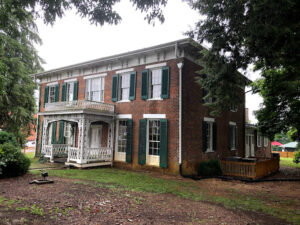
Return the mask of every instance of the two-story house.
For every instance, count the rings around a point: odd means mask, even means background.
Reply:
[[[169,173],[178,173],[181,164],[185,173],[195,173],[200,162],[206,160],[217,158],[222,159],[228,156],[245,156],[245,105],[241,104],[233,110],[226,112],[220,117],[211,117],[208,108],[203,105],[203,92],[200,86],[195,83],[196,72],[202,67],[196,62],[200,48],[192,39],[183,39],[177,41],[81,63],[35,74],[32,76],[39,81],[40,91],[40,102],[38,124],[38,132],[36,153],[42,153],[52,161],[59,157],[64,157],[67,165],[72,165],[78,167],[86,167],[108,165],[137,169],[148,168],[159,170]],[[240,88],[240,95],[245,98],[244,89]]]

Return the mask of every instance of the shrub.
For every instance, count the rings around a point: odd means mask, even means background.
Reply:
[[[9,133],[4,131],[0,131],[0,145],[1,145],[5,143],[10,143],[15,146],[19,147],[19,145],[17,141],[15,136],[11,133]]]
[[[295,152],[294,156],[294,160],[293,161],[298,164],[300,161],[300,150],[296,151],[298,152]]]
[[[198,175],[201,176],[207,177],[210,176],[215,176],[222,175],[222,172],[221,167],[218,159],[213,159],[207,162],[201,162],[198,168]]]
[[[12,139],[8,139],[8,141],[2,144],[0,144],[0,177],[8,177],[17,176],[25,174],[28,170],[30,165],[30,161],[21,151],[20,147],[17,145],[13,144],[14,140]]]

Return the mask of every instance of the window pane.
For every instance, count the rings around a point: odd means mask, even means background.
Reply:
[[[149,140],[149,152],[148,150],[149,155],[159,155],[159,151],[160,141],[159,142],[160,136],[159,138],[160,132],[159,130],[160,122],[159,120],[150,120],[149,122],[149,126],[148,130],[149,134],[148,138]]]

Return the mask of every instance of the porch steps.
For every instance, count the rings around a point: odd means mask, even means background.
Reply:
[[[97,162],[84,164],[80,164],[71,162],[65,162],[65,165],[68,166],[73,166],[79,168],[83,168],[98,167],[103,166],[112,165],[112,162]]]

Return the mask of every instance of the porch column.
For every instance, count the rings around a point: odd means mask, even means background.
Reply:
[[[111,153],[110,160],[113,166],[113,151],[114,153],[113,149],[114,143],[113,145],[114,141],[113,142],[114,138],[114,120],[112,120],[112,121],[109,125],[108,146],[111,150]]]
[[[42,145],[41,152],[42,154],[46,154],[45,148],[46,144],[47,134],[48,120],[46,119],[43,120],[43,125],[42,130],[43,128],[42,132],[43,136],[41,137],[42,139]]]
[[[78,124],[79,128],[79,135],[78,139],[79,143],[78,145],[79,151],[78,163],[82,164],[87,162],[86,158],[85,147],[87,142],[86,141],[87,134],[86,133],[87,129],[86,128],[86,120],[84,116],[80,119],[79,120]]]

